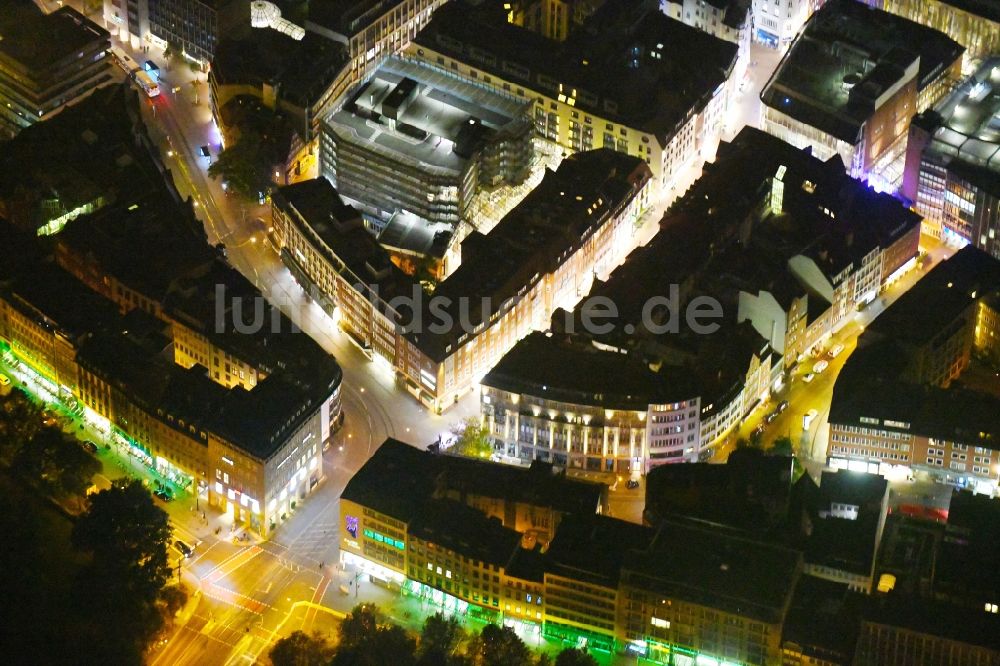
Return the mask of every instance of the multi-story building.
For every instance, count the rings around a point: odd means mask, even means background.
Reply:
[[[910,117],[938,101],[960,77],[962,46],[940,32],[850,0],[831,0],[813,15],[762,91],[764,130],[801,148],[810,147],[814,154],[824,160],[839,154],[852,177],[867,181],[880,190],[896,191],[902,180]]]
[[[393,224],[392,217],[407,213],[420,219],[419,228],[408,233],[432,238],[440,232],[450,236],[461,222],[468,222],[473,196],[480,190],[520,184],[529,175],[533,154],[532,140],[534,132],[529,102],[490,92],[454,77],[449,77],[422,62],[392,56],[355,91],[341,108],[324,120],[321,147],[321,173],[336,186],[339,193],[364,212],[376,234]]]
[[[0,139],[11,138],[24,128],[50,117],[68,105],[91,93],[96,88],[112,81],[109,51],[110,45],[109,33],[70,7],[64,7],[46,16],[34,3],[24,0],[12,0],[0,14]]]
[[[882,539],[888,507],[889,491],[888,482],[879,475],[840,470],[836,472],[823,471],[814,503],[804,557],[804,572],[812,576],[847,585],[849,590],[869,594],[874,590],[877,556]]]
[[[250,0],[104,0],[104,22],[120,41],[130,42],[135,49],[150,43],[161,47],[172,46],[194,61],[206,65],[210,62],[222,37],[232,37],[240,31],[247,32],[250,26]]]
[[[731,76],[738,86],[743,82],[749,63],[749,52],[752,35],[753,18],[751,14],[749,0],[713,0],[709,2],[702,0],[660,0],[660,10],[667,15],[719,38],[739,45],[736,65]]]
[[[525,549],[521,533],[458,500],[441,498],[433,492],[435,457],[390,439],[348,483],[340,504],[341,559],[349,575],[375,577],[451,612],[465,614],[593,648],[636,655],[661,663],[686,663],[700,658],[749,664],[771,664],[779,660],[782,627],[802,564],[800,553],[740,538],[718,527],[669,522],[655,529],[585,512],[565,514],[546,548]],[[489,477],[489,463],[479,472]]]
[[[547,173],[540,184],[487,234],[473,233],[462,242],[463,264],[429,295],[397,269],[373,238],[363,242],[355,229],[360,219],[346,215],[342,201],[327,181],[283,188],[275,200],[275,223],[281,230],[278,241],[287,262],[299,264],[293,272],[315,285],[329,307],[340,309],[340,320],[372,356],[398,371],[413,394],[432,409],[442,410],[471,388],[520,338],[536,328],[545,328],[555,309],[570,306],[589,288],[595,273],[608,270],[624,257],[633,242],[634,222],[648,204],[649,168],[638,159],[605,149],[575,155],[563,161],[557,171]]]
[[[1000,434],[1000,399],[987,392],[949,385],[969,366],[971,351],[978,341],[988,340],[990,331],[981,328],[977,339],[975,325],[989,326],[989,321],[977,318],[978,303],[994,297],[1000,287],[1000,262],[969,246],[933,270],[870,325],[838,377],[831,406],[828,457],[834,466],[888,473],[895,467],[906,473],[916,471],[988,494],[995,492],[1000,472],[996,442]]]
[[[892,663],[924,664],[936,666],[955,664],[986,665],[1000,662],[1000,643],[996,640],[1000,632],[1000,621],[995,614],[922,599],[889,596],[871,601],[863,610],[861,626],[852,663],[858,666],[873,666]]]
[[[585,20],[606,2],[606,0],[517,0],[510,4],[508,18],[509,23],[521,26],[552,40],[561,42],[566,40],[572,32],[583,24]]]
[[[925,218],[924,231],[958,248],[969,243],[1000,259],[1000,159],[997,155],[1000,138],[994,127],[1000,103],[993,91],[1000,82],[1000,57],[986,59],[980,68],[931,110],[927,110],[915,117],[911,124],[902,193]]]
[[[117,308],[87,288],[60,268],[45,264],[36,263],[25,270],[16,272],[16,277],[0,290],[0,338],[17,357],[24,360],[40,377],[52,394],[67,397],[78,394],[78,369],[76,359],[77,352],[88,336],[116,321]]]
[[[482,415],[507,455],[596,470],[640,472],[662,462],[696,461],[730,433],[733,427],[768,398],[774,384],[807,352],[819,347],[900,272],[913,265],[918,249],[920,218],[888,195],[875,193],[847,176],[837,160],[824,162],[758,130],[747,128],[731,143],[722,143],[715,162],[663,220],[659,233],[592,289],[589,298],[614,305],[613,313],[589,329],[580,313],[552,318],[553,331],[580,335],[569,343],[537,335],[523,341],[483,378]],[[720,308],[715,331],[700,335],[681,322],[686,308],[706,298]],[[733,199],[732,190],[755,194]]]
[[[873,3],[869,0],[870,4],[877,4],[881,9],[943,32],[966,48],[965,58],[967,63],[993,54],[1000,50],[1000,13],[995,4],[987,0],[877,0]]]
[[[151,139],[139,112],[138,93],[125,84],[103,87],[55,116],[33,126],[5,144],[0,154],[0,214],[16,227],[30,234],[49,235],[58,233],[69,220],[113,204],[127,206],[141,202],[152,189],[166,192],[174,203],[182,200],[171,179],[163,179],[168,172],[155,141]]]
[[[752,0],[752,12],[754,27],[753,39],[757,42],[774,49],[787,49],[800,32],[802,27],[816,8],[821,3],[814,0],[789,0],[783,3],[777,0],[770,4],[767,0]]]
[[[215,50],[208,78],[213,116],[219,127],[226,129],[224,110],[230,105],[238,105],[247,97],[258,98],[264,106],[284,115],[296,132],[297,145],[314,145],[321,117],[319,109],[330,102],[331,91],[345,74],[348,55],[343,45],[310,31],[297,39],[278,30],[260,29],[243,38],[238,38],[238,33],[226,35]]]
[[[682,168],[701,159],[701,153],[722,133],[727,105],[735,92],[731,75],[736,63],[738,46],[667,17],[643,0],[608,2],[588,17],[564,42],[555,41],[508,21],[508,11],[499,3],[473,3],[461,0],[445,4],[406,50],[406,54],[439,69],[515,99],[534,103],[533,114],[537,133],[570,153],[604,147],[638,157],[648,163],[658,187],[669,187]]]
[[[385,441],[347,485],[341,499],[341,518],[346,528],[342,542],[345,562],[358,565],[366,572],[388,582],[402,583],[406,577],[416,581],[452,580],[447,571],[424,574],[424,562],[414,572],[407,568],[407,553],[413,551],[409,539],[425,514],[424,508],[453,507],[443,513],[471,517],[470,524],[494,523],[503,527],[503,534],[516,534],[513,544],[503,555],[505,563],[517,548],[522,548],[521,565],[528,566],[527,552],[547,547],[564,517],[573,514],[597,513],[606,510],[607,490],[605,486],[552,473],[552,467],[543,465],[527,469],[421,451],[400,441],[390,439]],[[482,590],[464,593],[463,601],[497,609],[500,598],[499,589],[492,596],[483,594]],[[471,541],[466,534],[461,541]]]

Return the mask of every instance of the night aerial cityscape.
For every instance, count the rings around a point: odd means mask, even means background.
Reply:
[[[0,498],[0,665],[151,666],[1000,666],[1000,0],[0,0]]]

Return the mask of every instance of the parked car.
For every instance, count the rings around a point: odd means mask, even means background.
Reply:
[[[161,488],[154,491],[154,496],[164,502],[169,502],[173,500],[173,497],[170,492]]]
[[[770,424],[778,417],[779,413],[775,411],[776,412],[769,413],[765,418],[765,423]]]
[[[808,373],[803,376],[803,381],[806,383],[810,383],[814,378],[814,374],[812,373]]]
[[[81,446],[90,453],[95,454],[98,452],[98,446],[92,441],[89,440],[81,442]]]
[[[830,358],[836,358],[839,354],[843,352],[844,348],[845,348],[843,344],[838,344],[830,349],[829,354]]]
[[[786,410],[790,403],[786,400],[782,400],[777,406],[775,411],[779,414]]]
[[[823,372],[829,365],[828,361],[824,360],[819,360],[813,367],[813,373],[818,374]]]

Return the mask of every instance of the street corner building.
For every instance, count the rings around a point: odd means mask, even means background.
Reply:
[[[441,610],[512,627],[527,636],[540,635],[598,652],[626,654],[665,664],[773,664],[781,661],[782,630],[803,565],[801,553],[785,547],[760,543],[718,526],[674,519],[649,527],[607,517],[601,509],[602,486],[552,475],[550,466],[536,464],[529,470],[426,452],[389,439],[347,484],[340,505],[341,555],[351,589],[364,580],[420,599]],[[464,486],[468,464],[476,466],[473,485]]]
[[[73,181],[81,184],[80,200],[97,202],[63,215],[39,203],[47,193],[44,182],[30,181],[39,191],[22,188],[12,208],[23,213],[18,232],[11,228],[11,247],[36,247],[8,264],[0,292],[0,348],[45,402],[79,406],[103,439],[173,483],[233,516],[234,521],[267,536],[322,480],[321,452],[341,422],[341,370],[336,361],[276,310],[208,244],[202,224],[173,188],[157,182],[163,166],[137,142],[131,152],[96,160],[92,172]],[[103,109],[126,124],[118,88],[111,88],[52,120],[54,129],[83,137],[82,144],[96,144],[99,137],[116,138],[114,124],[99,124]],[[104,196],[102,188],[114,181],[116,170],[134,162],[143,177],[129,181],[136,189]],[[48,121],[23,133],[26,151],[48,127]],[[47,251],[30,238],[53,233],[55,241]],[[63,126],[77,122],[75,132]]]
[[[707,165],[701,178],[667,211],[653,240],[634,251],[602,281],[595,281],[588,297],[615,304],[614,316],[600,320],[602,331],[588,331],[579,311],[553,313],[548,334],[535,333],[518,341],[481,380],[481,413],[495,442],[510,456],[525,462],[535,459],[592,471],[646,473],[658,465],[706,460],[742,420],[761,405],[795,368],[888,286],[916,265],[921,218],[888,194],[874,192],[848,175],[838,157],[823,159],[749,126],[720,147],[715,161]],[[688,327],[684,314],[689,304],[707,296],[722,308],[715,332],[703,334]],[[671,312],[646,306],[666,297],[673,300]]]

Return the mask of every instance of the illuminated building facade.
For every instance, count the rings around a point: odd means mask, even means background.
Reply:
[[[112,81],[108,32],[93,23],[74,9],[65,7],[46,15],[32,2],[11,2],[0,15],[0,139],[9,139],[25,128],[47,118],[90,93],[96,88]]]
[[[815,155],[824,160],[839,154],[852,177],[867,181],[881,191],[895,191],[902,183],[910,117],[934,104],[960,76],[963,47],[940,32],[849,0],[831,0],[813,15],[762,91],[764,130],[798,147],[810,147]]]
[[[510,22],[499,3],[474,4],[461,0],[445,4],[406,50],[406,55],[424,61],[439,70],[520,101],[532,103],[536,134],[558,144],[567,154],[603,147],[641,158],[650,166],[657,189],[671,187],[674,175],[702,159],[701,151],[723,132],[726,108],[736,91],[732,75],[737,59],[738,46],[667,17],[641,0],[606,2],[563,42],[556,42]]]
[[[663,663],[769,664],[780,658],[781,629],[802,564],[800,553],[735,537],[718,530],[668,522],[656,529],[595,515],[569,514],[562,519],[548,548],[523,548],[522,534],[458,501],[432,497],[433,483],[422,466],[424,452],[396,450],[390,457],[380,452],[407,446],[389,440],[346,486],[340,507],[341,559],[349,575],[374,577],[406,594],[421,597],[448,612],[506,624],[598,651],[625,653]],[[703,566],[705,557],[719,560],[712,566]]]
[[[599,321],[604,331],[589,330],[580,313],[553,316],[550,337],[536,333],[520,341],[481,381],[481,412],[494,438],[508,456],[595,471],[642,474],[658,464],[697,461],[770,396],[786,371],[819,347],[863,305],[872,302],[887,284],[913,265],[918,249],[920,218],[889,195],[876,193],[847,176],[837,160],[824,162],[758,130],[747,128],[730,143],[721,143],[716,160],[662,222],[660,231],[646,246],[637,249],[602,282],[595,283],[590,296],[615,304],[615,315]],[[716,331],[700,335],[679,322],[688,304],[708,294],[722,308]],[[664,298],[674,301],[662,320],[651,320],[645,306]],[[759,195],[734,202],[730,194],[734,189]],[[749,228],[737,231],[736,220],[747,221]]]
[[[915,203],[915,209],[924,216],[926,232],[956,247],[970,244],[1000,259],[1000,158],[996,155],[1000,146],[1000,134],[993,128],[1000,111],[1000,102],[992,92],[1000,83],[1000,57],[985,60],[978,70],[931,110],[926,111],[914,118],[910,131],[903,195]]]
[[[988,362],[991,320],[986,314],[1000,287],[1000,262],[969,246],[935,268],[869,326],[838,377],[831,406],[828,457],[832,466],[881,473],[920,471],[944,482],[994,494],[1000,475],[1000,455],[998,449],[1000,401],[988,392],[951,385],[968,369],[973,349]]]
[[[943,32],[966,48],[965,58],[967,62],[989,56],[1000,50],[1000,12],[995,5],[987,0],[880,0],[879,5],[886,11]]]
[[[794,40],[819,3],[814,0],[790,0],[784,3],[777,1],[770,3],[766,0],[753,0],[751,5],[754,27],[753,40],[774,49],[786,49]]]
[[[634,243],[635,222],[648,205],[650,170],[641,160],[608,150],[594,150],[565,159],[557,171],[548,171],[540,184],[486,235],[473,233],[462,242],[463,264],[427,297],[417,283],[403,274],[373,239],[361,240],[360,217],[345,212],[343,202],[325,179],[280,190],[286,200],[301,197],[303,203],[289,207],[276,198],[274,218],[283,258],[297,276],[316,286],[319,299],[375,361],[401,374],[412,394],[433,410],[442,411],[475,385],[517,341],[532,330],[546,328],[556,308],[572,306],[589,288],[595,274],[619,263]],[[405,321],[390,303],[395,295],[417,299],[420,317]],[[441,310],[429,311],[434,298]]]
[[[529,103],[493,93],[440,72],[420,62],[391,57],[359,88],[351,93],[348,101],[324,121],[321,143],[321,173],[335,185],[340,193],[366,214],[376,232],[382,232],[391,217],[403,211],[418,218],[430,234],[438,230],[449,235],[463,222],[469,222],[469,209],[476,191],[520,184],[528,176],[534,152],[532,142],[534,132]]]

